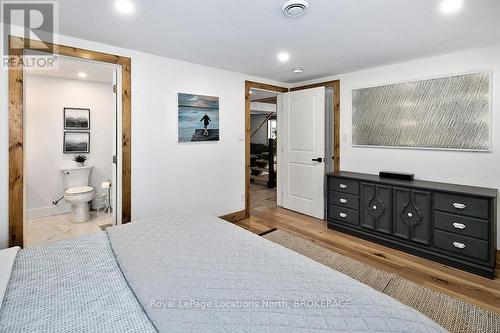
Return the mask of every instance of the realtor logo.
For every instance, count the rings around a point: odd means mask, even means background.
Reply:
[[[54,44],[57,44],[55,39],[57,35],[58,23],[58,3],[54,1],[2,1],[1,6],[3,25],[2,33],[3,59],[2,63],[4,66],[16,64],[20,64],[26,67],[30,67],[45,68],[54,67]],[[10,36],[21,37],[25,43],[11,43],[10,48],[23,48],[25,52],[22,58],[9,55],[9,40]],[[52,61],[48,60],[52,57]]]

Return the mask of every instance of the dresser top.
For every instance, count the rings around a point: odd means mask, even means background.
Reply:
[[[360,173],[345,171],[339,171],[341,172],[330,173],[326,175],[333,176],[342,178],[381,183],[383,184],[397,186],[404,186],[428,190],[448,192],[466,194],[475,196],[488,197],[492,198],[497,197],[498,189],[480,187],[445,183],[428,181],[418,180],[407,181],[387,178],[383,178],[378,175]]]

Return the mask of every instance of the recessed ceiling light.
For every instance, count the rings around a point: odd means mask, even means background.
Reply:
[[[128,0],[116,0],[114,4],[115,5],[115,9],[121,14],[128,15],[132,14],[135,8],[134,4],[132,1]]]
[[[304,69],[301,67],[296,67],[292,69],[292,72],[298,74],[300,74],[304,72]]]
[[[282,10],[285,15],[289,17],[298,17],[303,15],[307,9],[308,5],[307,1],[301,0],[292,0],[285,2],[282,7]]]
[[[464,2],[463,0],[443,0],[440,4],[440,9],[441,13],[446,14],[452,14],[457,12],[463,8]]]
[[[78,77],[82,78],[86,78],[87,77],[87,73],[83,72],[80,72],[76,75],[78,75]]]
[[[284,62],[288,61],[290,57],[289,53],[285,52],[282,52],[278,54],[278,60],[282,62]]]

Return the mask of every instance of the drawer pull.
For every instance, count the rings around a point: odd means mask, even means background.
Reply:
[[[347,199],[342,198],[338,201],[341,201],[339,202],[343,204],[347,203]]]
[[[464,209],[466,207],[465,204],[459,203],[453,203],[453,206],[457,209]]]
[[[339,216],[343,218],[346,218],[347,216],[347,214],[343,213],[339,213]]]
[[[340,184],[339,187],[342,189],[346,189],[347,187],[348,186],[344,184]]]
[[[464,249],[465,248],[465,244],[458,242],[453,242],[454,247],[461,249]]]
[[[466,227],[467,226],[461,223],[453,223],[453,227],[457,229],[465,229]]]

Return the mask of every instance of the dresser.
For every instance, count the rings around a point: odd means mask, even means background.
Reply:
[[[382,178],[377,175],[347,172],[327,174],[327,222],[329,228],[350,234],[473,273],[494,279],[496,246],[496,224],[497,189],[467,186],[418,180],[408,181]]]

